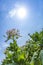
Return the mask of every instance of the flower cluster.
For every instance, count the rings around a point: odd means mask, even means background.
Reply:
[[[15,39],[19,39],[17,38],[21,37],[19,31],[20,30],[14,29],[10,29],[12,30],[8,30],[6,33],[7,36],[4,35],[4,37],[7,37],[7,40],[4,41],[6,42],[11,39],[14,40]]]
[[[19,30],[14,29],[10,29],[12,30],[9,30],[6,32],[7,36],[11,37],[14,36],[19,35]]]

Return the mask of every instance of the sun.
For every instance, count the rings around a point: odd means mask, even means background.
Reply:
[[[12,19],[15,15],[16,17],[16,18],[20,19],[24,19],[27,15],[27,9],[24,7],[17,7],[19,8],[15,8],[10,11],[9,10],[9,15]]]
[[[22,19],[23,18],[26,16],[26,9],[24,8],[19,8],[17,12],[17,16]]]

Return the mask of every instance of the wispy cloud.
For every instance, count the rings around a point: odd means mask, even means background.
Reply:
[[[13,9],[9,11],[9,17],[13,18],[11,17],[15,16],[16,12],[16,9]]]

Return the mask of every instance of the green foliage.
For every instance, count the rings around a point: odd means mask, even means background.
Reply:
[[[7,32],[7,40],[6,41],[10,40],[11,39],[14,41],[10,43],[9,47],[7,47],[5,52],[6,58],[3,60],[2,65],[43,65],[43,30],[39,32],[36,32],[30,35],[31,34],[28,34],[30,38],[31,39],[27,40],[25,45],[21,47],[18,46],[17,41],[18,38],[21,37],[19,33],[18,34],[18,30],[13,29]]]
[[[40,53],[40,60],[42,65],[43,65],[43,50],[41,50]]]

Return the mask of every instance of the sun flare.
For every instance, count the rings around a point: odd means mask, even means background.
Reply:
[[[26,9],[24,8],[19,8],[17,12],[17,16],[20,18],[24,18],[26,15]]]
[[[27,12],[26,8],[22,7],[18,8],[20,7],[13,9],[10,11],[9,12],[9,16],[12,18],[15,16],[20,19],[22,19],[26,17],[27,13]]]

